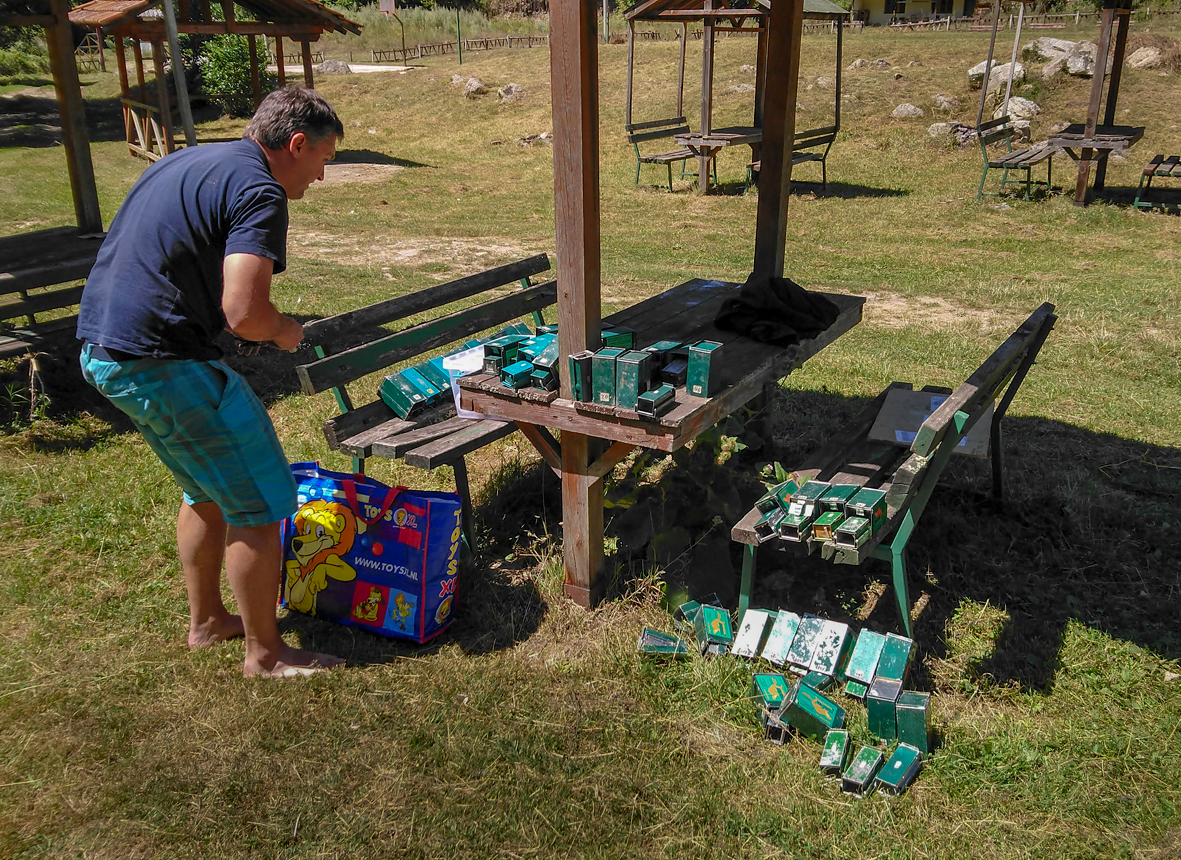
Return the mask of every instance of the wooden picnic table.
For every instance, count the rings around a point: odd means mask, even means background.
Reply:
[[[730,146],[749,145],[752,150],[752,161],[759,161],[759,148],[762,142],[763,130],[758,127],[732,126],[704,132],[694,132],[676,135],[674,139],[677,144],[693,151],[699,160],[699,192],[706,193],[709,187],[709,178],[706,168],[710,160],[722,149]]]
[[[676,390],[676,407],[657,420],[643,420],[632,410],[564,399],[558,393],[525,388],[516,392],[502,385],[497,374],[475,374],[459,379],[461,407],[516,422],[550,466],[562,474],[558,443],[542,428],[554,428],[616,443],[588,469],[600,479],[636,446],[671,452],[681,447],[754,398],[856,325],[861,319],[864,297],[826,294],[841,309],[837,320],[820,335],[783,348],[758,342],[737,333],[717,329],[712,323],[723,301],[736,295],[742,285],[714,280],[694,279],[608,317],[607,322],[635,330],[637,349],[664,339],[687,343],[710,340],[724,344],[720,391],[712,397],[689,396],[683,387]]]
[[[1066,152],[1072,159],[1080,164],[1080,180],[1076,185],[1075,203],[1082,206],[1085,202],[1086,190],[1086,179],[1092,162],[1103,164],[1113,152],[1125,152],[1143,137],[1145,127],[1110,125],[1096,125],[1092,134],[1088,135],[1085,124],[1075,123],[1048,138],[1047,144],[1059,151]],[[1104,188],[1105,171],[1097,171],[1093,187],[1096,192]]]

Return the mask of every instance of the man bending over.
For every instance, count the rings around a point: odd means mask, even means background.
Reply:
[[[77,335],[83,342],[81,361],[84,378],[134,422],[184,492],[177,522],[177,541],[190,604],[189,647],[203,647],[244,634],[246,676],[292,677],[339,665],[339,658],[289,647],[280,637],[274,612],[281,571],[280,521],[297,509],[295,482],[269,416],[244,379],[224,364],[214,338],[225,328],[244,340],[273,343],[283,350],[295,350],[304,336],[301,324],[278,311],[270,300],[271,277],[284,270],[289,199],[300,199],[333,157],[344,128],[331,106],[312,89],[290,88],[273,92],[263,100],[240,141],[186,148],[153,164],[135,184],[112,223],[81,297]],[[220,578],[223,564],[241,615],[230,615],[221,598]]]

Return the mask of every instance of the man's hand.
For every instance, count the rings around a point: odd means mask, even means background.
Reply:
[[[273,343],[280,349],[290,352],[295,352],[302,341],[304,336],[303,326],[291,317],[284,316],[284,331],[273,339]]]

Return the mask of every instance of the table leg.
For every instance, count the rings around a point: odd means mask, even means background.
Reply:
[[[584,435],[564,431],[561,442],[562,474],[563,549],[565,573],[564,593],[581,606],[589,608],[601,600],[604,595],[606,584],[602,575],[603,561],[603,510],[604,486],[602,478],[590,475],[591,438]]]
[[[1086,206],[1086,194],[1090,171],[1093,150],[1089,148],[1082,148],[1078,162],[1078,170],[1076,182],[1075,206]]]

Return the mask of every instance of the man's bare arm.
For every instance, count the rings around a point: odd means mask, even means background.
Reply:
[[[222,307],[230,332],[248,341],[273,342],[281,349],[293,351],[303,339],[303,327],[292,318],[280,313],[270,300],[270,289],[274,263],[271,259],[253,254],[238,253],[226,255],[223,265],[223,292]]]

